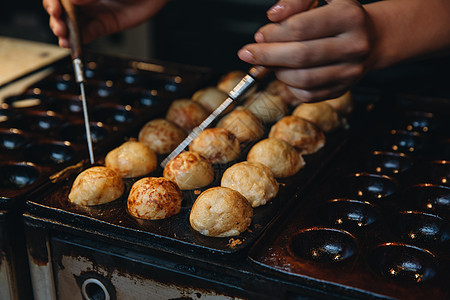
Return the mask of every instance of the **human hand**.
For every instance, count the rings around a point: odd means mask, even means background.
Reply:
[[[71,0],[77,6],[79,11],[78,15],[81,34],[83,39],[83,43],[87,43],[99,37],[134,27],[143,22],[158,12],[167,0]],[[50,27],[54,34],[58,37],[60,47],[69,48],[68,34],[66,24],[62,18],[63,14],[61,5],[59,0],[43,0],[43,5],[50,17],[49,22]]]
[[[255,35],[255,44],[245,45],[237,54],[243,60],[252,64],[268,66],[273,68],[278,79],[287,84],[291,92],[303,102],[319,101],[340,96],[361,78],[371,66],[371,47],[375,34],[371,26],[370,20],[363,7],[355,0],[329,0],[327,5],[307,11],[311,1],[281,0],[267,12],[270,20],[277,23],[271,23],[260,28]]]

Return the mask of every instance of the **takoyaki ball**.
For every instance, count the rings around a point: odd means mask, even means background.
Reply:
[[[297,149],[300,154],[310,154],[315,152],[322,148],[325,144],[325,135],[321,129],[310,121],[292,115],[290,116],[286,116],[281,119],[272,126],[269,133],[269,138],[274,138],[286,141]]]
[[[264,123],[271,123],[275,122],[287,114],[288,110],[287,105],[282,101],[281,97],[273,94],[268,93],[263,91],[254,94],[249,97],[245,103],[244,107],[248,109],[257,117]]]
[[[272,172],[275,177],[280,178],[292,176],[298,172],[305,164],[305,162],[301,154],[298,153],[295,148],[285,141],[272,138],[268,138],[260,141],[251,148],[247,156],[247,161],[260,163],[268,167]]]
[[[207,186],[214,180],[214,169],[209,161],[198,153],[191,151],[186,151],[181,153],[171,160],[165,167],[162,175],[167,179],[174,181],[183,190],[195,189]]]
[[[228,98],[228,94],[224,92],[213,86],[210,86],[199,90],[192,95],[192,100],[198,103],[204,107],[210,114],[218,107]],[[223,115],[233,110],[235,106],[232,102],[228,107],[223,113]]]
[[[147,177],[139,180],[133,184],[129,194],[127,204],[128,212],[134,217],[141,219],[155,220],[167,218],[172,216],[178,214],[181,208],[182,198],[182,193],[177,184],[167,179],[160,177]]]
[[[184,130],[176,124],[165,119],[154,119],[145,124],[141,129],[138,136],[139,141],[145,144],[157,154],[166,154],[171,152],[186,138],[186,134]]]
[[[354,101],[353,94],[350,92],[352,91],[348,91],[339,97],[332,99],[325,100],[324,102],[328,104],[334,108],[337,112],[343,115],[347,115],[351,113],[353,111],[354,105]]]
[[[217,86],[218,89],[224,92],[228,95],[237,85],[247,74],[245,72],[238,70],[234,70],[222,76],[219,80]],[[257,84],[255,84],[242,96],[242,100],[246,98],[257,91]]]
[[[210,128],[203,131],[194,139],[189,147],[190,151],[197,152],[207,159],[212,163],[223,164],[234,160],[238,158],[241,152],[240,145],[238,140],[235,135],[226,129],[217,127],[215,128]]]
[[[244,161],[244,162],[237,163],[227,169],[222,176],[221,182],[221,186],[230,188],[239,192],[248,200],[253,207],[264,205],[276,196],[279,190],[279,186],[271,170],[263,164],[255,162]]]
[[[199,195],[192,207],[189,218],[190,223],[193,229],[206,236],[217,237],[227,237],[236,236],[247,230],[252,221],[253,215],[253,210],[250,204],[245,197],[235,190],[223,187],[213,187],[205,191]]]
[[[292,93],[284,82],[277,80],[273,80],[275,81],[270,82],[265,89],[265,91],[272,94],[277,95],[281,97],[282,101],[288,105],[293,106],[299,105],[299,104],[303,102],[299,99]]]
[[[264,128],[262,122],[249,110],[242,107],[237,107],[237,108],[225,116],[217,123],[217,127],[224,128],[231,132],[236,136],[240,143],[258,140],[264,135]]]
[[[186,131],[186,132],[190,132],[194,128],[198,126],[209,114],[203,106],[196,102],[189,99],[178,99],[173,102],[170,106],[166,115],[166,119],[176,124]]]
[[[81,205],[90,206],[104,204],[118,199],[124,193],[124,184],[120,175],[116,172],[104,166],[96,166],[87,169],[80,173],[76,178],[73,184],[70,192],[68,196],[69,201],[77,205]]]
[[[330,132],[339,128],[342,124],[339,114],[328,104],[324,102],[317,102],[315,103],[303,103],[297,106],[294,110],[292,115],[305,119],[313,123],[323,130],[326,133]]]
[[[157,166],[157,157],[154,151],[149,148],[146,144],[136,141],[128,141],[107,153],[105,160],[105,165],[106,167],[115,171],[123,178],[129,178],[143,176],[155,170]]]

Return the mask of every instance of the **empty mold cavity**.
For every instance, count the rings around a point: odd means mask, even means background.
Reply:
[[[75,143],[81,143],[85,144],[87,141],[86,131],[85,128],[85,124],[81,122],[75,123],[69,123],[62,126],[60,133],[61,139],[69,141]],[[108,133],[107,129],[103,127],[102,123],[90,123],[90,129],[92,141],[95,144],[103,140],[107,137]]]
[[[402,197],[402,200],[405,204],[410,206],[433,211],[435,210],[440,211],[450,211],[450,188],[445,186],[430,184],[420,184],[412,186],[404,190]]]
[[[48,109],[64,115],[66,114],[73,115],[77,115],[82,113],[82,102],[79,96],[71,96],[69,97],[58,97],[52,98],[50,102],[47,106]]]
[[[35,163],[40,164],[60,164],[65,163],[71,160],[75,157],[75,152],[73,148],[69,142],[42,142],[37,144],[32,144],[26,147],[24,151],[24,155],[26,159]]]
[[[328,228],[315,227],[303,230],[293,235],[289,247],[291,254],[300,258],[312,261],[324,263],[335,263],[343,261],[354,255],[357,250],[356,242],[352,235],[345,231]]]
[[[110,124],[131,123],[136,117],[130,106],[113,105],[98,105],[92,112],[92,120],[98,121],[106,124]]]
[[[391,280],[401,283],[418,283],[431,280],[437,275],[437,264],[434,255],[428,251],[411,245],[396,243],[388,243],[377,246],[369,255],[369,263],[375,272]]]
[[[61,117],[56,114],[55,112],[51,111],[44,111],[46,112],[39,111],[31,112],[24,115],[16,124],[18,128],[29,131],[51,131],[57,128],[61,125],[62,121]]]
[[[394,215],[393,227],[397,235],[404,241],[411,244],[434,243],[438,244],[448,241],[450,237],[449,227],[448,223],[442,218],[438,216],[426,213],[414,211],[404,211]]]
[[[353,228],[356,227],[363,227],[369,225],[373,223],[377,220],[378,216],[378,212],[374,205],[367,202],[360,201],[348,199],[335,199],[325,203],[325,204],[321,209],[321,214],[330,225],[334,225]]]
[[[345,181],[343,185],[345,194],[349,197],[367,200],[384,198],[390,196],[397,191],[397,185],[395,181],[391,178],[385,175],[381,175],[366,173],[358,173],[348,177]]]
[[[391,175],[400,173],[410,169],[413,163],[411,158],[402,153],[384,152],[380,151],[375,151],[372,156],[366,161],[367,167],[369,172]]]
[[[378,141],[376,144],[382,147],[383,150],[402,153],[408,154],[409,153],[420,153],[424,151],[427,145],[427,141],[425,137],[418,132],[402,130],[392,130],[386,135],[382,135],[378,137]]]
[[[17,129],[0,129],[0,149],[7,150],[15,150],[19,149],[28,143],[28,139],[27,138],[23,133],[23,132]]]
[[[440,128],[440,121],[433,113],[427,112],[414,111],[404,112],[403,116],[399,120],[399,128],[405,130],[410,131],[414,131],[426,133],[433,132]]]
[[[0,189],[17,189],[25,187],[34,183],[40,174],[39,170],[33,165],[29,163],[6,163],[0,165]]]
[[[157,106],[161,103],[161,99],[158,94],[158,90],[144,90],[138,91],[134,90],[129,92],[122,93],[120,97],[120,104],[124,105],[128,105],[140,107],[153,107]]]

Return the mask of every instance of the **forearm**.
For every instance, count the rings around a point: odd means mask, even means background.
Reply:
[[[373,69],[380,69],[405,60],[431,55],[436,53],[450,50],[450,0],[387,0],[365,5],[365,8],[371,20],[376,39],[374,46],[375,48],[372,58]]]

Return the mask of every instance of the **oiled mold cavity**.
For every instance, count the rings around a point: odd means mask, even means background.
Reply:
[[[450,160],[437,160],[439,161],[434,161],[427,163],[421,173],[424,177],[424,182],[437,184],[439,185],[450,186]]]
[[[379,151],[375,151],[369,158],[366,162],[366,165],[368,169],[367,171],[372,173],[376,173],[390,175],[401,173],[411,168],[412,164],[413,164],[411,158],[401,153],[385,152]]]
[[[367,200],[381,199],[390,196],[397,191],[397,185],[393,179],[387,176],[383,175],[374,174],[366,173],[357,173],[351,176],[350,176],[344,181],[343,186],[344,192],[348,197]]]
[[[371,266],[376,273],[396,282],[405,284],[418,283],[431,280],[437,275],[437,266],[435,256],[428,251],[411,245],[396,243],[387,243],[378,246],[370,253],[368,259]]]
[[[160,105],[161,99],[159,95],[157,90],[134,90],[122,93],[119,100],[120,104],[125,105],[130,105],[133,107],[154,107]]]
[[[427,210],[434,211],[444,211],[448,212],[450,209],[450,189],[449,187],[431,184],[420,184],[409,187],[405,190],[402,196],[402,201],[409,207],[414,207]]]
[[[439,118],[435,117],[433,113],[427,112],[413,111],[409,111],[404,113],[402,117],[400,118],[398,123],[399,125],[399,129],[410,131],[415,131],[425,133],[431,133],[435,131],[439,128],[441,124],[441,120]]]
[[[102,122],[106,124],[111,124],[130,123],[136,118],[135,114],[129,106],[111,105],[98,105],[92,112],[92,120]]]
[[[352,235],[345,231],[328,228],[316,227],[303,230],[293,235],[289,246],[289,250],[293,256],[301,258],[306,260],[323,263],[337,263],[345,260],[354,255],[357,250],[356,242]]]
[[[52,111],[48,111],[44,112],[37,111],[35,112],[31,112],[24,115],[17,123],[17,127],[23,130],[28,131],[33,131],[37,132],[44,131],[50,131],[54,130],[60,126],[62,122],[61,117],[56,114],[56,113]]]
[[[75,123],[69,123],[62,126],[60,134],[63,139],[75,143],[86,143],[87,139],[85,127],[85,124],[81,122]],[[107,137],[108,133],[107,129],[102,126],[101,124],[97,123],[90,123],[90,130],[92,141],[94,144],[99,142],[103,140]]]
[[[32,184],[39,176],[39,172],[37,168],[31,164],[23,163],[6,163],[0,165],[0,189],[16,189],[25,187]]]
[[[67,162],[71,160],[75,157],[75,152],[73,148],[69,142],[40,142],[42,143],[32,144],[26,147],[24,151],[24,157],[29,161],[39,164],[61,164]]]
[[[79,100],[79,96],[72,96],[68,97],[64,97],[52,98],[50,102],[47,107],[48,107],[48,109],[56,112],[61,114],[76,115],[80,115],[82,112],[82,102],[80,98]]]
[[[325,203],[321,209],[321,213],[329,225],[340,226],[347,228],[354,228],[367,226],[375,222],[378,217],[378,212],[374,205],[370,204],[371,203],[356,200],[346,199],[335,199]]]
[[[25,136],[20,130],[16,129],[0,129],[0,150],[15,150],[19,149],[28,143],[28,139]]]
[[[417,244],[430,243],[437,244],[447,242],[450,238],[450,234],[448,222],[447,222],[442,218],[438,216],[426,213],[414,211],[404,211],[394,215],[393,221],[393,228],[396,234],[405,242],[411,244]]]
[[[427,143],[426,139],[423,135],[419,133],[414,131],[398,130],[392,130],[386,135],[381,135],[377,138],[379,139],[376,145],[383,148],[379,150],[382,150],[403,153],[407,154],[410,153],[412,154],[421,153],[425,150]]]

